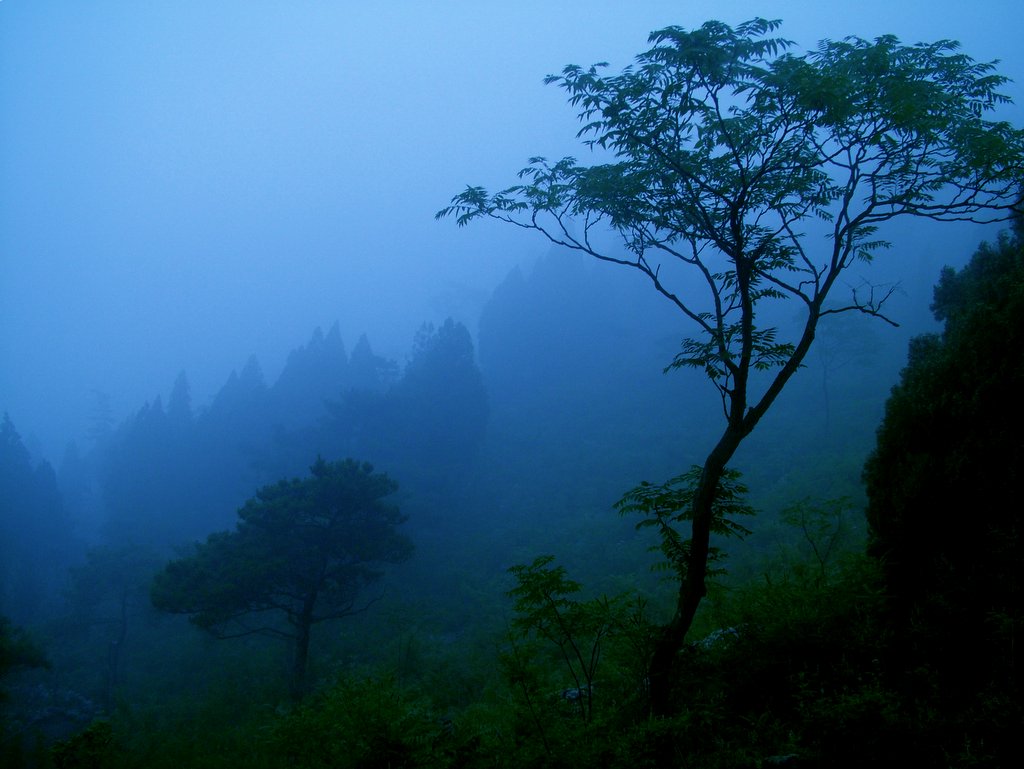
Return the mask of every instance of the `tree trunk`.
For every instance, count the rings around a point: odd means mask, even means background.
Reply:
[[[671,692],[678,654],[682,649],[700,604],[706,593],[706,579],[710,545],[712,511],[718,486],[727,464],[737,449],[744,435],[743,429],[730,424],[705,462],[693,502],[691,548],[686,577],[680,584],[676,607],[672,619],[663,629],[655,644],[648,670],[650,706],[652,715],[658,717],[670,715],[673,711]]]
[[[730,394],[730,412],[725,430],[714,448],[705,460],[693,503],[691,549],[685,578],[681,581],[674,615],[657,639],[648,670],[650,707],[653,716],[670,716],[673,710],[671,688],[679,653],[682,649],[700,604],[706,594],[706,581],[714,503],[720,481],[728,463],[745,437],[749,435],[801,365],[813,341],[821,310],[820,306],[828,292],[834,275],[819,293],[809,312],[802,335],[793,352],[755,405],[747,408],[747,391],[750,357],[748,353],[735,375],[734,386]],[[744,309],[745,334],[749,337],[752,328],[753,310],[749,302]]]
[[[104,691],[104,705],[108,712],[113,712],[117,693],[120,687],[121,671],[128,621],[128,588],[123,586],[120,598],[120,615],[118,627],[118,637],[109,643],[105,686]]]
[[[294,623],[296,629],[294,658],[290,686],[292,699],[297,702],[304,696],[306,688],[306,675],[308,664],[309,648],[315,598],[306,601],[302,611],[295,619]]]

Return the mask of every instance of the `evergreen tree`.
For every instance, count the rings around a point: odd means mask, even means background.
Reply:
[[[190,555],[171,562],[153,579],[152,600],[157,609],[189,615],[196,625],[223,639],[258,633],[292,640],[295,651],[291,685],[295,696],[303,692],[312,626],[347,616],[368,605],[360,594],[382,576],[381,565],[404,562],[412,553],[412,543],[396,529],[405,520],[396,507],[385,501],[398,487],[386,474],[374,473],[371,465],[350,460],[331,463],[318,459],[307,478],[287,480],[260,489],[238,512],[237,529],[213,534]]]
[[[347,387],[348,379],[348,361],[338,326],[334,324],[326,336],[317,328],[306,346],[297,348],[289,354],[285,367],[270,392],[273,414],[267,416],[277,421],[285,430],[297,430],[316,425],[326,414],[325,403]]]
[[[934,313],[944,324],[943,333],[918,337],[911,342],[908,364],[888,401],[876,448],[864,469],[869,501],[870,551],[883,570],[894,640],[889,662],[900,685],[923,711],[937,708],[936,739],[950,729],[967,736],[959,747],[1013,766],[1009,751],[1019,753],[1017,730],[1024,714],[1019,638],[1024,618],[1024,558],[1018,485],[1024,471],[1024,418],[1016,404],[1024,387],[1024,242],[1020,230],[981,247],[962,271],[944,270],[935,292]]]
[[[5,413],[0,424],[0,610],[20,624],[39,618],[47,603],[56,596],[61,584],[61,573],[71,560],[73,548],[70,528],[52,466],[45,461],[33,466],[31,457],[9,416]]]
[[[193,419],[191,393],[191,389],[186,375],[183,370],[178,375],[174,382],[168,402],[167,415],[172,425],[179,429],[188,426]]]
[[[465,326],[448,318],[438,329],[428,324],[423,325],[415,338],[412,355],[402,378],[393,390],[392,397],[401,416],[397,421],[409,439],[403,444],[413,463],[426,467],[431,475],[449,480],[475,456],[482,442],[488,414],[487,396],[482,377],[476,364],[472,340]]]
[[[476,455],[483,440],[488,411],[486,390],[476,362],[472,341],[464,325],[449,319],[437,328],[425,323],[415,336],[412,353],[401,378],[385,388],[388,378],[381,360],[373,355],[363,336],[352,353],[353,382],[363,382],[368,387],[352,387],[331,410],[332,449],[341,448],[395,468],[406,479],[408,488],[443,490],[450,486]]]
[[[346,388],[351,391],[381,392],[392,384],[397,377],[397,367],[393,362],[376,355],[373,351],[366,334],[362,334],[352,351],[349,368],[349,379]]]

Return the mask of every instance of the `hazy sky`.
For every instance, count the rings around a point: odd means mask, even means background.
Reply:
[[[1002,72],[1024,78],[1024,17],[1017,0],[804,2],[460,2],[348,2],[0,0],[0,404],[30,443],[56,462],[66,441],[82,436],[94,389],[110,394],[118,419],[168,390],[178,370],[188,372],[197,406],[204,406],[230,373],[255,352],[273,382],[289,350],[337,320],[349,350],[363,331],[385,355],[402,357],[419,323],[453,315],[473,325],[481,303],[514,263],[530,261],[545,250],[543,242],[488,224],[460,230],[432,215],[467,183],[504,187],[530,155],[586,154],[575,142],[576,119],[559,90],[540,81],[566,64],[607,60],[617,70],[644,48],[649,31],[672,24],[693,27],[712,17],[735,23],[757,15],[784,19],[783,33],[804,50],[823,37],[895,33],[907,42],[956,37],[976,59],[1003,59]],[[1020,82],[1006,90],[1024,103]],[[1019,126],[1021,108],[1005,113]]]

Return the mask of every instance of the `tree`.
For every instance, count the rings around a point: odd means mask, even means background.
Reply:
[[[330,463],[318,458],[308,478],[285,480],[263,488],[238,511],[239,521],[234,531],[214,533],[189,556],[171,562],[154,578],[151,595],[157,609],[189,615],[192,622],[221,639],[260,633],[293,640],[295,648],[291,685],[294,697],[303,691],[312,625],[350,615],[370,605],[356,606],[361,590],[381,578],[380,564],[398,563],[411,556],[412,543],[395,529],[404,519],[396,507],[383,501],[398,488],[386,474],[374,473],[371,465],[350,460]]]
[[[392,467],[419,490],[447,491],[475,457],[482,442],[488,414],[487,394],[481,374],[475,362],[473,344],[466,326],[449,318],[439,327],[424,323],[416,334],[410,358],[400,378],[388,384],[382,359],[374,358],[363,336],[353,354],[353,369],[359,349],[363,374],[363,386],[350,388],[339,403],[328,406],[331,414],[326,433],[348,450]]]
[[[191,425],[184,413],[178,412],[179,421],[173,421],[164,408],[162,398],[158,397],[124,422],[108,440],[102,459],[101,484],[104,506],[107,510],[106,537],[115,545],[143,544],[150,546],[164,546],[207,533],[210,529],[201,527],[196,510],[198,493],[204,487],[191,482],[192,470],[196,463],[188,451],[192,432]],[[179,377],[174,388],[177,409],[182,408],[184,378]]]
[[[585,167],[570,157],[551,163],[537,156],[519,173],[521,183],[493,194],[478,186],[469,186],[436,215],[456,218],[459,226],[486,217],[538,232],[555,243],[639,272],[697,328],[668,368],[693,367],[704,371],[720,397],[724,424],[700,471],[691,499],[689,546],[672,617],[663,630],[650,662],[651,706],[656,714],[669,712],[672,668],[705,593],[715,497],[728,463],[803,363],[822,319],[848,311],[882,317],[889,292],[865,283],[844,302],[825,304],[843,274],[888,246],[877,229],[892,220],[914,217],[943,221],[998,221],[1019,202],[1024,133],[983,115],[1009,99],[997,91],[1006,81],[991,64],[976,62],[951,41],[905,46],[895,38],[826,40],[804,55],[791,54],[792,42],[773,36],[781,22],[755,19],[734,28],[714,20],[693,31],[671,26],[651,34],[652,47],[618,75],[603,76],[602,66],[570,66],[545,80],[565,89],[583,124],[579,136],[590,149],[612,155],[610,161]],[[785,301],[796,304],[804,314],[798,331],[788,338],[763,321],[769,309]],[[624,250],[603,246],[609,229],[620,238]]]
[[[1024,470],[1024,419],[1017,405],[1024,382],[1024,231],[1019,224],[1016,234],[982,246],[960,273],[946,268],[934,293],[933,312],[945,325],[942,334],[920,336],[911,341],[908,363],[890,397],[875,447],[863,473],[868,495],[869,552],[881,566],[894,641],[888,657],[900,684],[916,697],[929,691],[927,706],[948,718],[936,731],[968,735],[976,747],[1002,757],[991,765],[1018,764],[1017,726],[1024,711],[1020,657],[1017,643],[1024,618],[1021,517],[1019,511],[1019,480]]]
[[[326,335],[317,327],[307,345],[293,350],[289,353],[285,367],[271,389],[270,396],[274,420],[289,430],[307,429],[324,415],[326,401],[336,396],[349,380],[348,359],[341,336],[339,327],[336,322]]]
[[[442,325],[424,324],[416,335],[410,359],[401,378],[391,390],[391,400],[400,420],[402,440],[393,442],[402,444],[406,462],[412,472],[415,466],[428,467],[438,485],[450,484],[475,456],[483,440],[488,414],[487,392],[475,360],[473,344],[466,326],[449,318]]]
[[[14,626],[6,616],[0,615],[0,680],[11,670],[22,668],[30,668],[49,667],[49,663],[44,653],[35,642],[22,628]],[[0,702],[4,698],[2,690],[0,692]]]
[[[349,381],[348,385],[350,390],[378,393],[383,391],[394,382],[398,374],[397,366],[394,362],[374,354],[366,334],[362,334],[353,349],[349,367]]]
[[[154,573],[161,565],[161,559],[151,550],[137,546],[92,548],[87,552],[85,562],[70,569],[68,589],[66,595],[69,609],[67,632],[77,635],[88,634],[91,628],[104,628],[103,634],[105,666],[97,665],[103,672],[103,703],[108,710],[112,709],[122,684],[129,631],[133,625],[137,626],[140,609],[149,608],[148,589]]]
[[[52,465],[45,461],[34,463],[9,416],[5,412],[0,419],[0,610],[18,624],[26,624],[37,618],[59,592],[61,571],[71,561],[73,546],[68,519]]]
[[[176,431],[183,429],[191,425],[193,417],[191,390],[185,371],[181,371],[175,379],[168,401],[166,413],[170,423]]]
[[[604,596],[586,601],[579,601],[572,597],[582,589],[580,584],[567,578],[564,567],[551,565],[555,558],[549,555],[536,558],[531,565],[517,565],[508,569],[518,584],[508,593],[514,600],[517,615],[512,624],[517,634],[525,638],[532,634],[554,646],[573,686],[562,691],[567,700],[577,704],[579,714],[584,721],[591,721],[593,714],[593,689],[596,673],[601,660],[603,643],[614,631],[618,620],[616,600]]]

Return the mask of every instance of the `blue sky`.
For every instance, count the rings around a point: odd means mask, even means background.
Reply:
[[[712,17],[733,23],[758,15],[784,19],[783,33],[804,50],[823,37],[894,33],[909,42],[953,37],[978,59],[1003,59],[1002,72],[1024,78],[1024,16],[1014,2],[643,2],[348,2],[0,0],[0,405],[34,446],[56,462],[64,444],[84,431],[94,389],[110,394],[118,418],[167,391],[179,370],[189,373],[197,406],[205,404],[231,371],[255,352],[272,381],[289,350],[337,320],[349,349],[363,331],[383,353],[401,358],[420,322],[454,315],[472,326],[481,303],[512,266],[545,252],[543,242],[488,224],[462,230],[433,220],[433,213],[468,182],[503,187],[530,155],[584,154],[575,141],[576,118],[557,89],[541,85],[542,77],[568,63],[628,65],[651,30],[671,24],[693,27]],[[1019,81],[1006,90],[1024,103]],[[1020,106],[1004,114],[1020,125]]]

